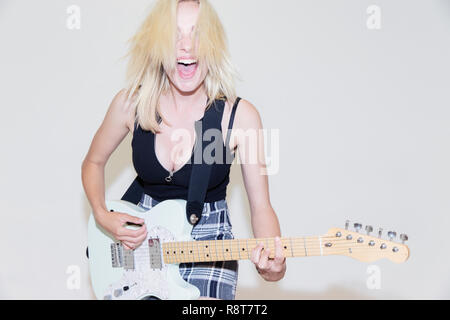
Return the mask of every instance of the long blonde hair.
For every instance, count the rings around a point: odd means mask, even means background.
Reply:
[[[208,71],[203,84],[208,97],[207,109],[211,106],[215,99],[227,99],[232,102],[236,100],[235,81],[239,76],[230,59],[225,32],[222,24],[216,12],[207,0],[156,0],[149,14],[135,35],[129,40],[130,48],[126,56],[130,58],[128,64],[126,74],[126,89],[128,93],[128,99],[134,103],[130,104],[136,108],[136,119],[144,130],[150,130],[154,133],[159,132],[158,118],[163,118],[160,111],[159,100],[163,93],[167,93],[170,88],[169,80],[165,70],[172,70],[176,68],[176,50],[175,43],[177,27],[176,15],[178,3],[184,1],[194,1],[199,3],[200,10],[195,30],[195,34],[199,42],[197,56],[206,66]]]

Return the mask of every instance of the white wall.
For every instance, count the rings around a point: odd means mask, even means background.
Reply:
[[[277,284],[269,284],[259,279],[250,261],[240,262],[238,298],[300,299],[305,298],[382,298],[387,299],[450,298],[449,245],[447,234],[450,224],[450,189],[449,62],[450,4],[444,0],[413,1],[357,0],[334,1],[264,0],[213,0],[227,31],[232,57],[243,77],[238,88],[239,95],[253,103],[259,110],[266,128],[280,130],[280,171],[269,178],[272,203],[280,219],[283,236],[322,235],[331,227],[342,227],[346,219],[409,234],[411,257],[405,264],[397,265],[384,260],[369,265],[344,257],[289,259],[287,276]],[[86,242],[86,224],[90,209],[81,184],[81,163],[115,93],[123,87],[125,43],[145,17],[150,1],[62,0],[24,1],[1,0],[0,5],[0,85],[2,112],[0,131],[2,154],[0,160],[1,228],[0,299],[92,299],[87,262],[84,253]],[[129,135],[111,157],[106,170],[107,198],[119,199],[135,175],[131,160],[131,140]],[[251,237],[248,204],[239,167],[234,165],[228,199],[236,237]],[[66,27],[67,9],[71,4],[81,7],[81,30],[70,30]],[[366,24],[369,5],[378,5],[381,10],[381,30],[369,30]],[[366,286],[371,265],[379,266],[382,287],[376,291]],[[70,290],[67,285],[69,266],[79,267],[81,280],[79,289]]]

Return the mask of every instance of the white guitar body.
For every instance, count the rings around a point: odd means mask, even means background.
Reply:
[[[119,299],[159,299],[163,300],[170,299],[182,300],[187,299],[198,299],[200,295],[198,288],[186,282],[179,273],[179,264],[165,264],[161,250],[162,243],[177,241],[192,241],[191,235],[192,227],[187,221],[185,212],[186,200],[170,200],[161,202],[150,210],[144,210],[137,206],[126,201],[106,201],[107,209],[124,213],[144,219],[148,233],[147,239],[137,248],[131,252],[126,250],[110,235],[99,226],[91,214],[88,227],[88,245],[91,281],[95,294],[98,299],[114,300]],[[126,259],[128,254],[132,255],[130,259]]]

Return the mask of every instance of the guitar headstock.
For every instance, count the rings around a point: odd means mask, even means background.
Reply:
[[[406,261],[409,256],[409,248],[404,243],[409,237],[405,234],[400,234],[399,238],[403,242],[401,243],[393,241],[397,236],[396,232],[392,231],[387,232],[388,239],[382,239],[382,233],[383,229],[379,228],[376,235],[369,235],[374,231],[372,226],[368,225],[364,228],[365,234],[362,230],[362,225],[358,223],[354,224],[355,231],[348,230],[349,221],[347,219],[345,228],[331,228],[328,232],[328,242],[331,242],[329,249],[333,248],[338,255],[345,255],[363,262],[372,262],[384,258],[386,258],[396,263],[401,263]]]

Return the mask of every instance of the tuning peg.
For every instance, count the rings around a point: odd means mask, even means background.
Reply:
[[[373,231],[373,227],[369,225],[368,224],[365,228],[365,229],[367,233],[367,235],[369,235],[371,231],[372,232]]]
[[[358,231],[359,233],[359,231],[362,227],[363,226],[359,223],[355,223],[354,226],[354,227],[357,233]]]
[[[396,236],[396,232],[394,231],[388,231],[388,236],[391,242]]]
[[[379,228],[378,233],[378,238],[381,238],[382,234],[383,228]]]
[[[348,230],[349,224],[349,220],[346,220],[345,225],[345,229]]]
[[[401,238],[403,245],[404,243],[404,242],[408,240],[408,236],[405,234],[400,234],[400,240]]]

